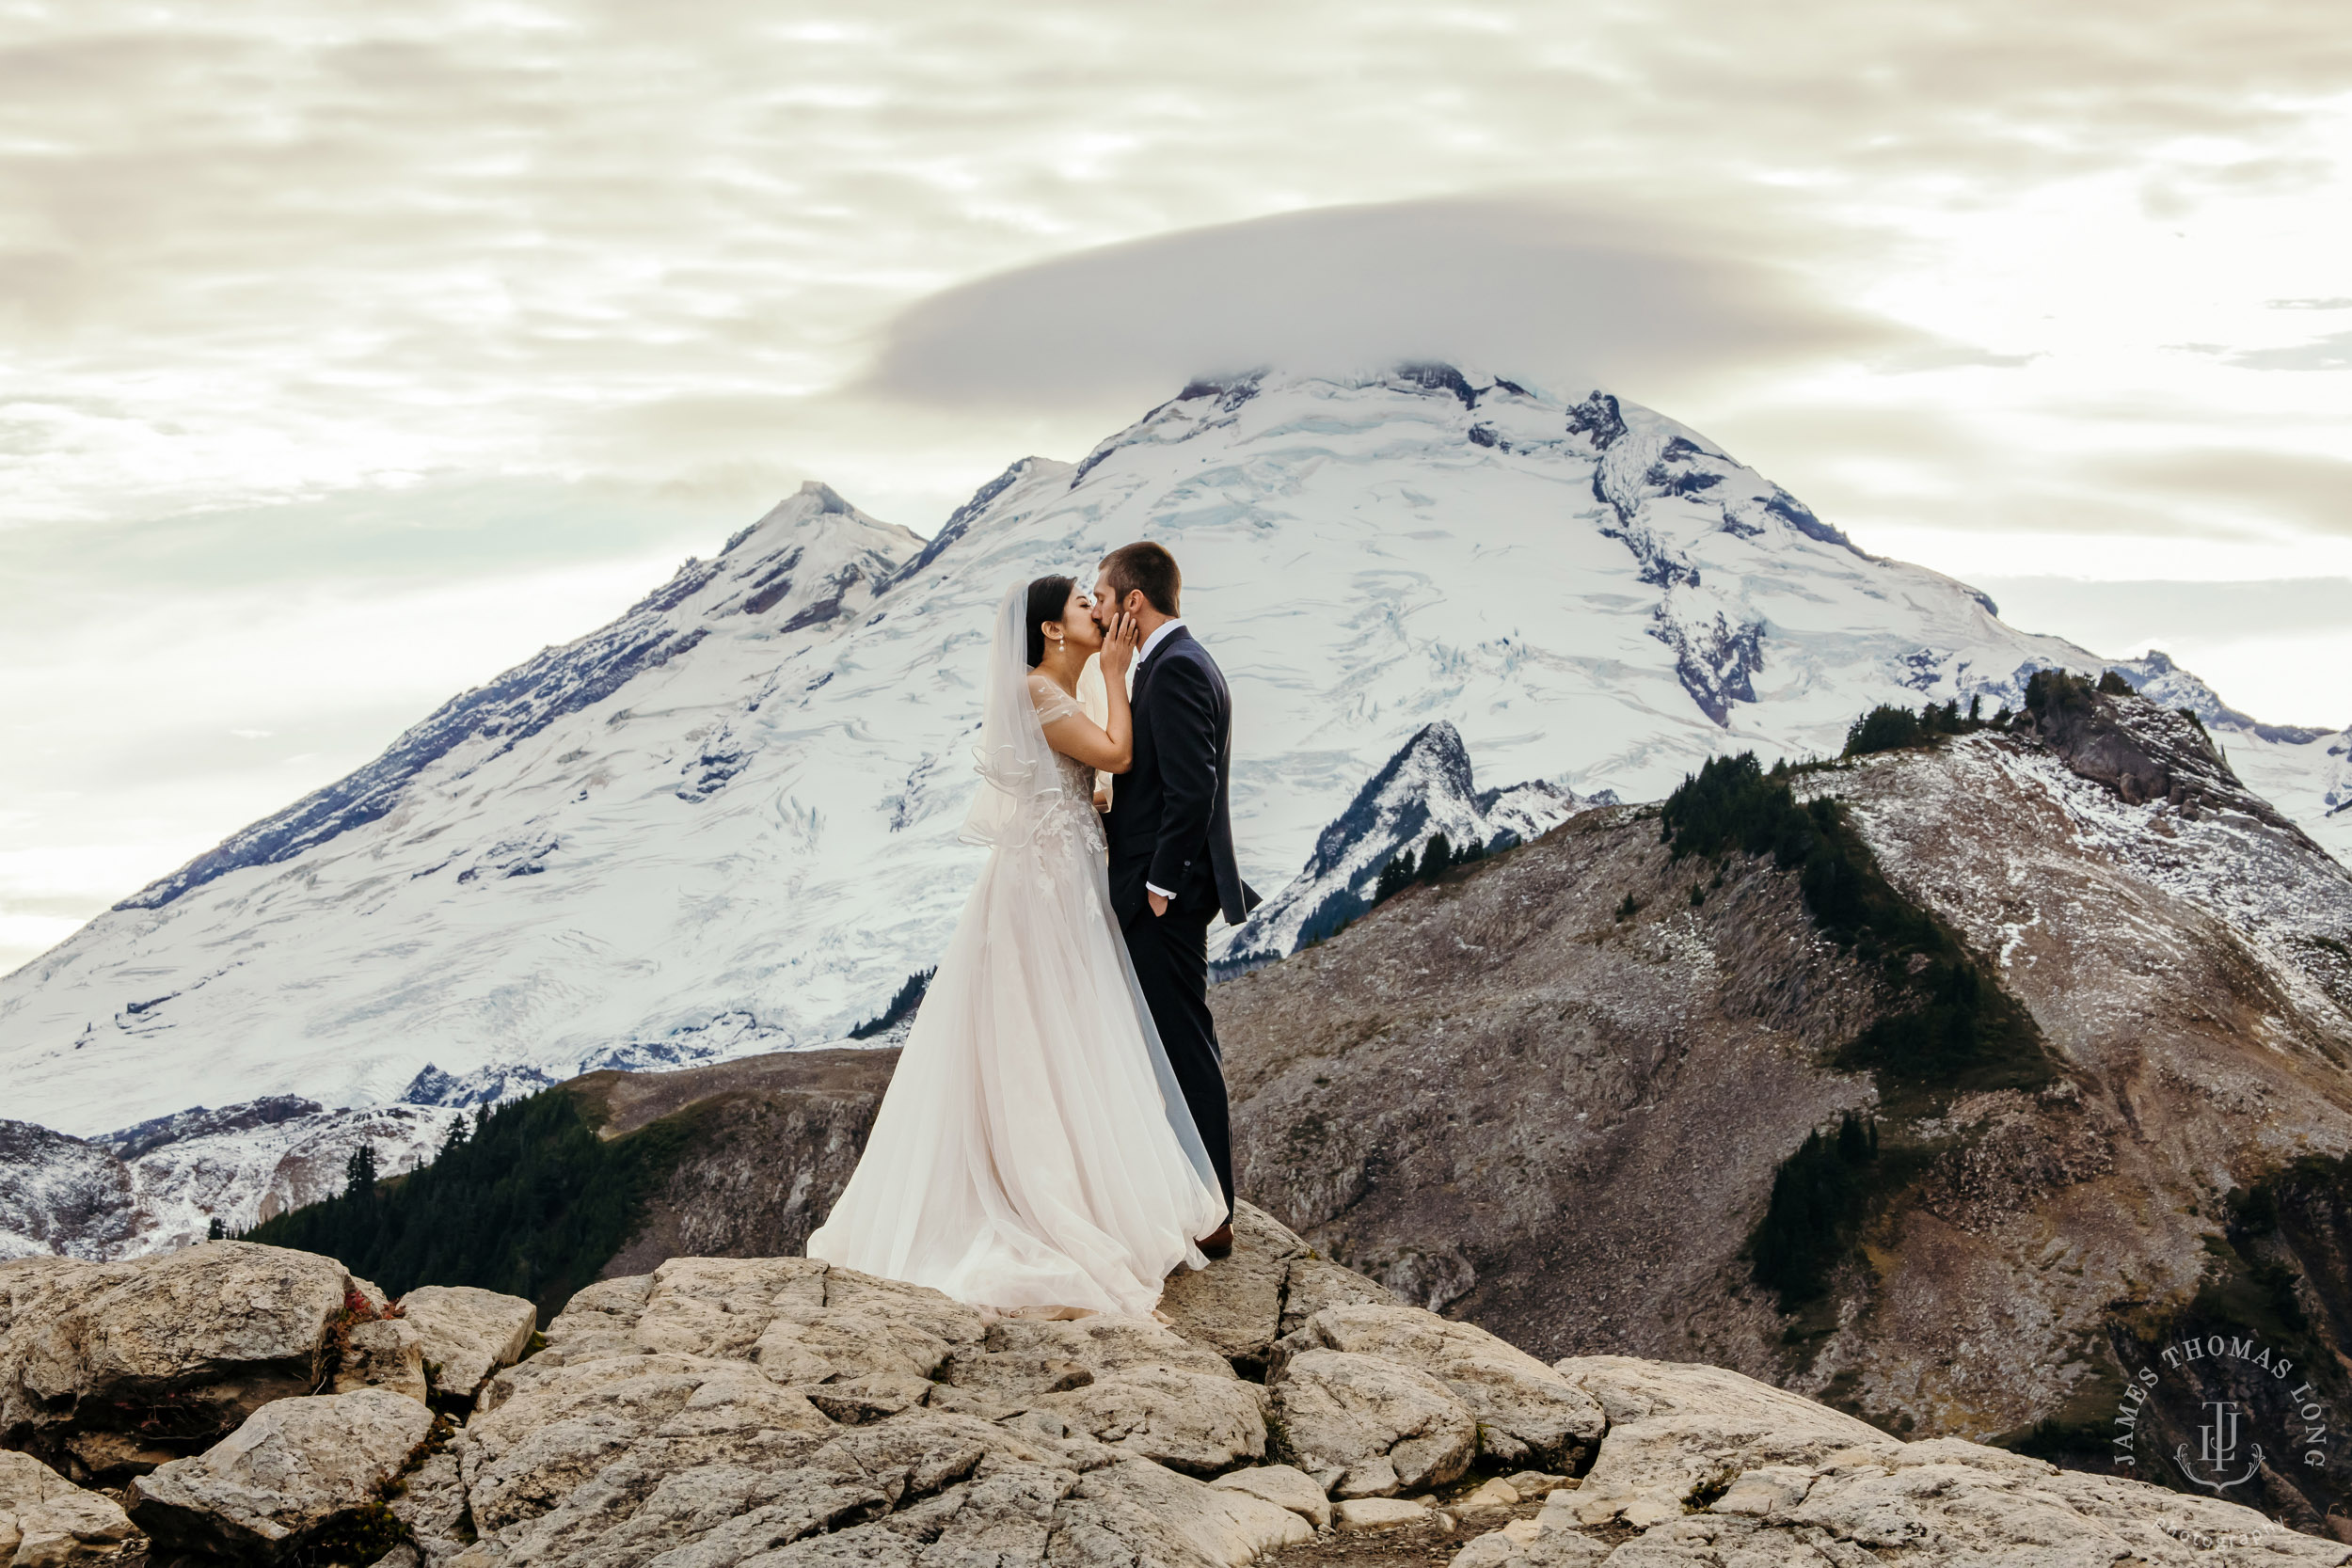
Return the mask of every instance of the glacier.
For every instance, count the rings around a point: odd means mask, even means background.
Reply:
[[[2340,857],[2352,851],[2352,734],[2257,724],[2158,654],[2120,661],[2007,626],[1983,594],[1928,569],[1873,556],[1695,431],[1597,388],[1554,391],[1458,366],[1413,365],[1343,375],[1265,372],[1199,381],[1073,464],[1031,456],[1006,468],[927,541],[812,483],[611,624],[447,703],[371,763],[141,890],[0,982],[0,1115],[86,1137],[186,1108],[297,1094],[329,1107],[462,1103],[601,1067],[652,1068],[838,1040],[937,957],[982,854],[958,841],[991,610],[1007,585],[1055,570],[1088,578],[1106,548],[1143,536],[1168,544],[1185,569],[1184,617],[1222,663],[1236,695],[1234,826],[1247,876],[1279,895],[1257,921],[1217,939],[1228,967],[1280,954],[1331,888],[1358,882],[1416,822],[1493,825],[1467,768],[1507,789],[1534,832],[1583,798],[1655,799],[1711,754],[1831,754],[1853,716],[1879,702],[2017,704],[2034,668],[2116,669],[2153,696],[2199,711],[2246,779]],[[1441,800],[1375,800],[1379,844],[1326,837],[1391,762],[1427,736],[1410,778],[1445,781]]]

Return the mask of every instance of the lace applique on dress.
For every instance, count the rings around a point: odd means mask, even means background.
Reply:
[[[1062,791],[1038,830],[1038,840],[1057,849],[1100,855],[1104,846],[1099,816],[1092,804],[1095,771],[1086,763],[1056,752],[1051,754],[1061,779]],[[1031,674],[1028,684],[1041,725],[1049,725],[1062,719],[1086,713],[1082,704],[1045,675]]]
[[[1049,725],[1068,717],[1083,713],[1082,705],[1075,697],[1062,690],[1050,677],[1041,674],[1032,674],[1027,682],[1041,725]]]

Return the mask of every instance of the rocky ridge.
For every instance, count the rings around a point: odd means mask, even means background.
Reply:
[[[50,1259],[0,1264],[0,1298],[121,1322],[128,1343],[178,1354],[178,1388],[216,1420],[181,1457],[138,1460],[123,1509],[21,1453],[0,1453],[0,1531],[17,1531],[16,1564],[395,1561],[408,1568],[548,1564],[786,1568],[804,1564],[1232,1568],[1286,1549],[1344,1560],[1343,1543],[1411,1530],[1465,1568],[1615,1564],[2343,1564],[2352,1548],[2287,1531],[2252,1511],[1947,1439],[1908,1444],[1842,1414],[1717,1368],[1599,1355],[1543,1363],[1482,1330],[1395,1303],[1251,1209],[1233,1259],[1173,1281],[1165,1317],[1058,1320],[988,1315],[930,1291],[801,1259],[681,1259],[582,1291],[546,1330],[545,1348],[491,1373],[451,1422],[383,1386],[325,1393],[296,1380],[262,1394],[252,1368],[328,1355],[319,1314],[340,1267],[310,1255],[223,1243],[82,1278]],[[56,1445],[82,1405],[113,1405],[137,1357],[61,1356],[50,1311],[0,1321],[11,1447]],[[415,1318],[470,1313],[477,1331],[499,1314],[486,1292],[441,1303],[416,1292],[405,1304]],[[402,1321],[371,1303],[363,1322]]]

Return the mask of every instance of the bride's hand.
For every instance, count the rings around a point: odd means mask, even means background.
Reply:
[[[1136,625],[1133,617],[1121,613],[1105,628],[1104,639],[1098,657],[1100,667],[1105,678],[1123,678],[1136,650],[1139,640]]]

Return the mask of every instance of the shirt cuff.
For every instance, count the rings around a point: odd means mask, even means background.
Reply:
[[[1151,883],[1147,880],[1145,884],[1148,892],[1166,899],[1172,899],[1173,895],[1168,891]]]

